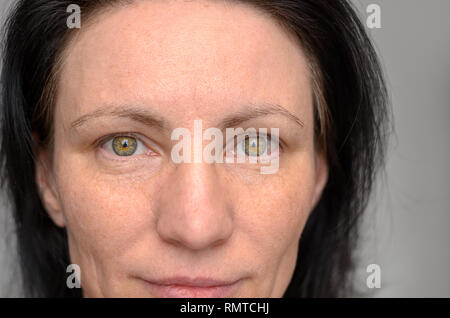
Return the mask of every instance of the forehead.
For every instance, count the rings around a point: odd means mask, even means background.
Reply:
[[[133,4],[106,10],[94,17],[71,41],[66,50],[59,84],[58,105],[65,117],[72,118],[94,110],[102,105],[120,103],[149,105],[156,110],[163,112],[172,120],[190,119],[225,114],[248,102],[267,102],[278,103],[301,115],[306,110],[297,106],[311,104],[311,91],[307,63],[299,44],[279,27],[273,19],[252,7],[219,1],[137,1]]]

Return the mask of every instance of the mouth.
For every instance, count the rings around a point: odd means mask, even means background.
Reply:
[[[226,281],[200,277],[198,278],[179,277],[169,278],[170,279],[148,281],[150,280],[143,280],[152,294],[159,298],[229,298],[236,290],[241,281],[242,280]]]

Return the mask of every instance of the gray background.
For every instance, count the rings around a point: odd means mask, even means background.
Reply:
[[[450,124],[450,0],[353,0],[359,9],[363,20],[367,18],[366,7],[373,2],[381,6],[382,28],[369,30],[384,65],[392,100],[396,134],[392,138],[385,175],[380,181],[365,219],[362,247],[359,252],[360,259],[354,285],[371,297],[450,297],[450,168]],[[11,221],[7,216],[7,202],[3,195],[0,199],[0,297],[20,296],[17,262],[13,255],[14,241],[11,231]],[[381,266],[381,289],[369,289],[366,285],[366,267],[373,262]],[[2,21],[7,9],[14,0],[0,0],[0,17]]]

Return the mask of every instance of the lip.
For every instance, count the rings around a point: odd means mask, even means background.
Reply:
[[[144,280],[152,294],[159,298],[222,298],[229,297],[234,293],[241,280],[222,280],[200,277],[195,278],[183,277],[175,277],[161,280]]]

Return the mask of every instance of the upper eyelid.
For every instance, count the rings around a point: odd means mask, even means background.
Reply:
[[[254,134],[244,134],[246,133],[234,136],[233,137],[232,139],[226,140],[227,145],[231,140],[235,140],[241,136],[243,136],[243,139],[241,140],[245,140],[245,137],[250,137],[248,138],[255,137],[260,137],[264,136],[268,138],[269,139],[273,138],[272,137],[271,133],[263,134],[258,133]]]
[[[257,133],[253,135],[254,134],[246,135],[244,136],[253,137],[260,137],[264,135],[269,141],[270,143],[272,140],[272,134],[268,132],[267,134],[261,134]],[[278,145],[282,150],[284,146],[283,142],[279,136],[278,137]],[[227,146],[231,140],[237,140],[238,136],[234,136],[233,139],[228,140],[230,141],[226,141]],[[244,141],[245,141],[245,137],[241,140]],[[240,134],[239,136],[241,136]],[[236,145],[237,147],[237,144]]]

